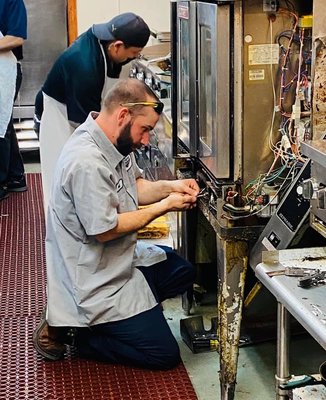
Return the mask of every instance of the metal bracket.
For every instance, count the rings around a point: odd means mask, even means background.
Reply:
[[[266,12],[277,12],[279,7],[279,1],[277,0],[263,0],[263,11]]]

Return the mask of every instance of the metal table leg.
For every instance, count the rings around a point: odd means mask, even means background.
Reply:
[[[235,391],[237,369],[238,357],[238,347],[239,343],[245,280],[247,265],[247,243],[243,241],[227,241],[217,237],[218,267],[219,288],[218,293],[218,331],[219,339],[220,373],[221,400],[233,400]]]
[[[197,213],[195,209],[186,213],[179,213],[177,220],[177,231],[181,232],[181,236],[182,237],[178,236],[177,248],[179,253],[180,254],[189,261],[195,264],[196,235],[197,233],[196,229],[197,225]],[[192,288],[182,295],[182,307],[185,313],[185,315],[189,316],[193,305],[193,288]]]
[[[288,399],[288,391],[280,388],[280,385],[286,383],[290,379],[289,368],[289,358],[290,320],[290,316],[284,305],[278,302],[277,327],[277,357],[276,376],[275,374],[276,382],[276,400],[283,400]]]

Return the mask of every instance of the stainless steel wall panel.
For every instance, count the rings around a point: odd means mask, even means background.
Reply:
[[[22,61],[23,75],[23,81],[19,96],[16,102],[16,107],[22,107],[31,106],[33,107],[36,93],[41,87],[50,68],[58,56],[67,46],[67,9],[66,0],[25,0],[25,4],[27,9],[28,23],[28,38],[23,47],[24,57]]]

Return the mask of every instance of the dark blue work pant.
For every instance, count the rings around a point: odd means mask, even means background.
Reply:
[[[154,308],[127,319],[97,325],[90,328],[79,328],[77,335],[77,345],[80,355],[86,357],[104,361],[153,369],[168,369],[177,365],[180,361],[180,354],[178,345],[166,321],[160,303]],[[168,258],[164,261],[149,267],[139,267],[146,278],[156,298],[159,303],[167,299],[183,293],[192,286],[195,276],[195,268],[169,247],[161,246],[166,252]]]
[[[13,123],[13,119],[12,116],[8,125],[6,133],[4,138],[0,138],[0,187],[5,186],[8,181],[16,180],[20,181],[24,174],[24,166],[22,158],[20,152],[17,139],[16,134]],[[22,80],[21,65],[17,62],[17,70],[16,87],[15,100],[18,94],[21,84]]]

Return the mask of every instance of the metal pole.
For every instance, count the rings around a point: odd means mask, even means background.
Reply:
[[[289,368],[289,347],[290,329],[289,320],[290,322],[289,314],[283,304],[278,303],[277,326],[277,357],[276,376],[275,374],[276,382],[276,400],[284,400],[288,399],[288,391],[280,388],[280,385],[286,383],[290,379]]]
[[[247,259],[248,249],[247,243],[243,241],[227,241],[220,238],[217,234],[218,273],[219,280],[218,301],[218,330],[219,344],[220,366],[220,383],[221,393],[220,400],[234,400],[235,392],[237,370],[241,321],[245,280],[248,261]]]

